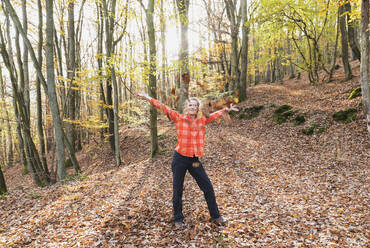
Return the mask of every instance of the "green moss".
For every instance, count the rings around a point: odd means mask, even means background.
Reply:
[[[286,122],[290,117],[294,115],[294,111],[288,111],[292,109],[292,107],[288,105],[282,105],[274,111],[273,120],[276,123],[280,125],[281,124]]]
[[[306,129],[303,129],[301,130],[303,134],[308,135],[312,135],[317,127],[316,123],[315,125],[314,123],[312,126]]]
[[[356,109],[350,108],[351,109],[343,110],[339,111],[333,114],[333,119],[338,122],[345,123],[349,123],[355,120],[357,111]]]
[[[249,120],[254,118],[258,116],[260,112],[264,107],[265,106],[253,106],[249,108],[246,108],[239,116],[240,119],[247,119]]]
[[[281,106],[273,112],[275,113],[273,114],[281,114],[292,109],[292,107],[288,105],[283,105]]]
[[[308,129],[303,129],[301,130],[303,134],[307,135],[311,135],[315,133],[318,134],[320,134],[324,132],[325,130],[325,128],[320,126],[316,124],[312,124],[311,127],[307,128]]]
[[[31,198],[36,199],[42,196],[40,193],[36,192],[30,192],[29,195]]]
[[[294,124],[295,126],[300,125],[304,123],[306,121],[304,116],[302,115],[297,115],[294,119]]]
[[[230,112],[231,117],[236,117],[237,115],[239,119],[247,119],[249,120],[254,118],[258,116],[262,109],[264,109],[264,106],[260,105],[262,106],[254,106],[247,108],[242,109],[238,112]]]
[[[323,127],[319,127],[317,131],[317,134],[320,134],[324,132],[325,130],[325,128]]]
[[[62,184],[65,184],[71,181],[81,181],[87,178],[87,176],[79,173],[80,174],[77,174],[67,175],[66,178],[61,181]]]
[[[355,98],[361,96],[361,88],[359,87],[357,88],[356,88],[353,90],[352,91],[349,96],[348,99],[350,100]]]
[[[167,139],[167,135],[165,134],[160,134],[162,135],[158,135],[158,139],[161,140],[165,139],[166,137]]]
[[[69,157],[65,162],[65,167],[68,168],[72,167],[72,165],[73,165],[71,160]]]

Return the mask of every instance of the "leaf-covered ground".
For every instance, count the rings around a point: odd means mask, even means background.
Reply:
[[[30,176],[21,177],[21,166],[7,170],[5,176],[11,193],[0,199],[0,246],[5,247],[210,247],[214,245],[218,247],[369,247],[369,174],[370,146],[367,134],[365,118],[359,108],[360,98],[348,100],[348,95],[352,89],[359,86],[358,77],[344,83],[339,72],[334,83],[312,86],[308,82],[292,80],[281,83],[259,85],[248,88],[247,101],[238,105],[242,109],[254,106],[264,106],[258,117],[250,120],[234,117],[231,123],[213,123],[208,126],[206,154],[202,161],[213,184],[220,210],[229,223],[224,228],[211,225],[203,195],[190,175],[186,176],[183,202],[186,228],[176,230],[171,222],[172,212],[172,177],[170,165],[176,139],[174,126],[164,119],[159,122],[161,155],[148,160],[150,143],[148,130],[144,127],[121,127],[121,151],[124,161],[120,168],[115,167],[114,156],[110,153],[107,145],[101,146],[92,142],[79,156],[84,176],[67,182],[40,189],[32,186]],[[280,125],[273,123],[273,111],[282,104],[292,105],[295,115],[304,114],[307,122],[296,127],[291,120]],[[348,124],[336,123],[332,118],[333,113],[350,107],[359,109],[356,120]],[[305,135],[300,131],[314,125],[322,128],[320,133],[316,129],[312,135]]]

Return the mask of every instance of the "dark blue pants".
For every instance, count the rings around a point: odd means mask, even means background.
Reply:
[[[214,192],[212,184],[200,162],[198,157],[189,157],[183,156],[176,151],[175,150],[172,163],[173,181],[173,203],[174,221],[183,221],[184,218],[182,210],[182,199],[184,179],[187,169],[196,181],[201,190],[203,191],[211,217],[216,218],[220,217],[220,215],[216,201]],[[199,167],[193,167],[193,163],[199,163]]]

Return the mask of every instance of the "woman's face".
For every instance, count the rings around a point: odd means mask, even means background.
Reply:
[[[198,106],[198,102],[195,100],[190,100],[188,104],[188,113],[191,115],[197,115],[199,109]]]

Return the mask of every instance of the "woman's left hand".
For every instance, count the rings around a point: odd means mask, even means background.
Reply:
[[[239,109],[234,106],[233,107],[233,103],[232,105],[231,103],[229,108],[227,107],[226,106],[226,111],[230,112],[231,111],[239,111]]]

